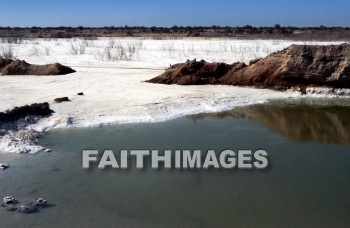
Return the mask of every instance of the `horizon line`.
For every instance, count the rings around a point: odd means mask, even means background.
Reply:
[[[320,28],[337,28],[350,29],[350,26],[327,26],[323,25],[315,26],[294,26],[292,25],[284,26],[277,23],[275,25],[271,26],[264,26],[248,25],[250,24],[238,26],[222,25],[180,25],[164,26],[160,26],[152,25],[154,26],[134,25],[121,25],[117,26],[113,25],[99,26],[68,26],[64,25],[58,26],[39,26],[35,25],[31,26],[6,26],[0,25],[1,29],[5,28],[16,29],[30,29],[37,28],[35,29],[52,28],[61,28],[89,29],[94,28],[92,29],[107,28],[116,28],[120,29],[133,28],[184,28],[212,28],[214,29],[227,28],[273,28],[277,29],[284,28],[295,28],[299,29]]]

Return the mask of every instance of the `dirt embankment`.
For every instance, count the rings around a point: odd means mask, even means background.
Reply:
[[[148,81],[152,83],[190,85],[216,84],[225,85],[250,86],[265,88],[270,88],[278,86],[286,87],[297,86],[327,86],[339,88],[350,88],[350,44],[324,46],[320,45],[293,45],[281,51],[271,54],[265,58],[261,59],[252,60],[249,65],[242,63],[227,64],[223,63],[208,63],[203,60],[199,61],[194,60],[174,65],[169,68],[162,74]]]
[[[0,58],[0,75],[36,75],[40,76],[51,75],[63,75],[76,72],[76,71],[70,68],[71,67],[64,66],[58,63],[52,64],[40,65],[36,65],[30,64],[22,60],[18,60],[4,59]]]
[[[45,116],[49,115],[54,112],[50,109],[50,108],[49,104],[45,102],[46,103],[36,103],[19,107],[15,107],[14,109],[4,112],[0,112],[0,122],[3,122],[14,121],[24,117],[33,115],[38,116]]]

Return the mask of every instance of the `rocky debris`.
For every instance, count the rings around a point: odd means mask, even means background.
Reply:
[[[38,198],[35,203],[36,206],[43,206],[47,205],[47,200],[46,200],[43,198]]]
[[[5,59],[0,58],[0,71],[1,75],[35,75],[39,76],[52,75],[63,75],[76,72],[76,71],[70,68],[71,67],[64,66],[58,63],[53,64],[39,65],[30,64],[25,61],[21,60],[17,60]]]
[[[10,166],[8,164],[4,163],[0,163],[0,170],[4,170],[8,168]]]
[[[339,88],[350,88],[350,44],[343,44],[339,45],[293,45],[281,51],[271,54],[265,58],[251,61],[249,66],[244,63],[224,64],[226,63],[209,63],[203,60],[199,61],[195,60],[173,65],[162,74],[146,82],[154,83],[188,85],[195,85],[212,84],[246,86],[253,86],[263,88],[274,88],[279,90],[283,88],[290,88],[293,86],[323,86]]]
[[[39,136],[39,132],[38,132],[31,128],[31,125],[36,123],[38,121],[43,117],[49,115],[53,112],[50,108],[48,103],[42,103],[40,104],[35,104],[17,107],[12,110],[0,113],[0,146],[1,152],[8,153],[34,153],[44,151],[44,152],[49,150],[45,148],[37,145]]]
[[[29,204],[25,205],[22,205],[17,208],[17,211],[21,213],[30,213],[34,211],[35,209],[34,205],[30,205]]]
[[[78,96],[83,96],[85,94],[82,92],[77,93]]]
[[[35,103],[31,105],[27,105],[19,107],[15,107],[14,109],[4,112],[0,112],[0,122],[5,122],[12,121],[32,115],[40,116],[44,116],[49,115],[54,112],[50,109],[50,105],[46,102],[44,103]]]
[[[8,196],[4,198],[4,204],[0,205],[3,207],[7,207],[5,208],[9,211],[18,211],[18,212],[27,214],[32,213],[38,211],[39,208],[42,208],[48,205],[47,200],[46,200],[43,198],[38,198],[37,200],[17,206],[17,205],[19,202],[15,200],[12,196]]]
[[[18,202],[11,196],[7,196],[3,198],[4,205],[5,204],[15,204]]]
[[[61,97],[63,98],[58,98],[54,99],[54,102],[58,103],[65,102],[69,102],[70,101],[68,97]]]
[[[6,153],[29,153],[33,154],[39,152],[46,152],[47,149],[39,145],[37,145],[37,140],[34,142],[24,142],[19,139],[15,138],[16,137],[11,134],[10,134],[3,137],[0,137],[0,144],[1,152]]]
[[[30,153],[45,152],[49,152],[50,150],[39,145],[37,145],[39,140],[39,133],[31,128],[30,129],[30,125],[22,125],[20,119],[16,122],[11,122],[2,126],[5,128],[6,132],[5,136],[0,136],[0,144],[1,152],[8,153]]]
[[[322,95],[326,95],[330,97],[350,97],[350,89],[336,88],[325,88],[314,87],[310,87],[306,88],[306,94],[312,94],[316,96],[319,95],[324,96]]]
[[[38,143],[39,133],[36,131],[30,128],[31,129],[22,129],[16,132],[14,132],[14,137],[18,139],[22,142],[24,143],[28,143],[33,142]]]

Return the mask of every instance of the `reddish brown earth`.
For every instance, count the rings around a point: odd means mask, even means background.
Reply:
[[[324,46],[320,45],[293,45],[281,51],[271,54],[265,58],[261,59],[252,60],[249,65],[242,63],[224,64],[226,63],[209,63],[203,60],[199,61],[194,60],[174,65],[169,68],[162,74],[146,82],[168,84],[191,85],[218,84],[223,85],[252,86],[266,88],[300,86],[327,86],[343,88],[350,88],[350,44]]]
[[[53,64],[39,65],[35,65],[29,64],[26,62],[22,60],[18,60],[4,59],[0,58],[0,74],[3,75],[36,75],[40,76],[51,75],[62,75],[76,72],[76,71],[66,66],[64,66],[58,63]]]

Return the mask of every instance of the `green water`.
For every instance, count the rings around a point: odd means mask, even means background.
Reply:
[[[222,113],[197,115],[159,123],[127,124],[94,128],[55,130],[43,136],[40,141],[43,146],[53,149],[51,153],[32,155],[1,155],[0,160],[11,165],[9,169],[0,173],[0,196],[12,195],[22,202],[44,196],[51,205],[33,214],[22,214],[15,212],[9,212],[0,207],[0,227],[350,227],[350,111],[349,106],[309,104],[301,102],[297,104],[273,104],[252,106]],[[265,149],[269,154],[270,167],[265,170],[154,170],[150,169],[138,170],[132,167],[127,170],[85,170],[81,168],[81,149],[111,149],[117,151],[121,149],[213,149],[217,150],[228,149]]]

